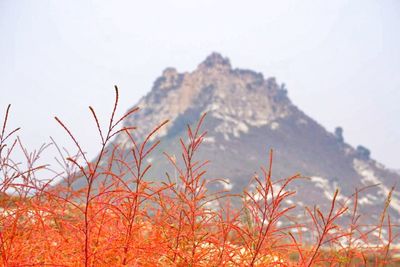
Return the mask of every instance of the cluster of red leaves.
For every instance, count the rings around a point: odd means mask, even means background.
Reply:
[[[64,152],[55,145],[62,156],[60,162],[64,168],[63,176],[64,182],[55,186],[37,176],[40,172],[49,167],[37,165],[37,161],[45,146],[30,154],[26,151],[18,138],[13,137],[19,128],[7,133],[8,106],[0,136],[0,249],[2,266],[266,266],[313,266],[317,265],[342,266],[388,265],[397,263],[392,245],[397,237],[393,232],[393,226],[386,211],[390,201],[390,193],[379,223],[363,231],[360,227],[357,201],[360,189],[344,203],[337,201],[338,191],[333,197],[330,208],[325,213],[316,207],[306,210],[311,224],[296,222],[290,214],[297,206],[287,206],[287,200],[296,193],[288,188],[294,179],[299,179],[298,175],[281,180],[272,180],[272,151],[268,166],[261,168],[261,175],[252,178],[253,189],[245,191],[242,196],[235,196],[220,192],[207,192],[208,183],[224,181],[207,181],[204,177],[207,162],[197,161],[196,155],[205,135],[201,130],[204,115],[195,128],[187,127],[187,138],[180,140],[182,154],[179,160],[165,152],[165,155],[175,169],[178,176],[172,179],[166,174],[168,181],[156,185],[146,180],[146,174],[151,167],[146,159],[159,143],[155,138],[157,131],[168,122],[163,122],[152,131],[140,143],[132,134],[136,127],[120,127],[122,121],[139,109],[133,109],[119,119],[115,119],[118,100],[118,91],[116,87],[116,100],[107,129],[102,129],[94,109],[90,107],[101,141],[100,153],[94,161],[89,161],[77,140],[61,120],[56,119],[75,144],[79,152],[76,156],[64,156]],[[132,145],[126,150],[110,145],[110,139],[119,134],[127,134]],[[18,146],[25,153],[26,164],[22,165],[13,161],[11,155]],[[72,185],[77,178],[85,179],[86,185],[83,189],[75,190]],[[350,222],[346,228],[337,221],[345,214],[350,215]],[[371,241],[370,235],[379,230],[379,243]],[[243,207],[239,209],[231,203],[233,199],[240,199]],[[302,232],[313,233],[305,242]],[[383,228],[388,233],[385,239],[381,233]],[[281,220],[291,222],[282,225]]]

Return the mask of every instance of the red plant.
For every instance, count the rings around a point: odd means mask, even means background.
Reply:
[[[93,160],[88,159],[84,149],[66,125],[56,117],[57,121],[76,145],[78,153],[70,155],[52,141],[60,156],[58,162],[63,169],[62,173],[55,173],[51,179],[43,179],[42,173],[51,171],[50,166],[37,164],[41,153],[46,153],[48,144],[31,153],[25,149],[21,140],[15,136],[19,129],[7,131],[10,106],[7,107],[0,136],[0,249],[2,266],[275,266],[311,266],[320,265],[341,266],[390,265],[399,261],[393,256],[398,251],[394,245],[398,242],[398,225],[394,224],[387,212],[391,199],[393,190],[389,192],[380,220],[374,225],[361,225],[358,204],[359,193],[369,188],[358,190],[343,202],[338,200],[338,190],[333,196],[330,207],[326,210],[317,207],[305,209],[312,226],[295,219],[292,215],[301,212],[299,207],[286,204],[297,193],[291,190],[291,184],[299,175],[277,180],[273,178],[272,165],[273,154],[271,150],[268,167],[261,167],[261,175],[253,177],[247,190],[241,195],[210,191],[208,185],[225,180],[207,178],[207,161],[199,160],[198,153],[206,134],[201,128],[205,118],[205,113],[195,127],[187,126],[187,138],[181,138],[179,144],[182,153],[176,158],[165,151],[165,155],[177,174],[173,178],[167,173],[164,182],[156,183],[147,178],[152,165],[147,158],[158,148],[157,132],[168,123],[162,122],[152,130],[140,141],[135,133],[138,126],[122,126],[125,119],[139,110],[133,109],[120,118],[115,118],[119,99],[118,88],[115,87],[115,100],[107,128],[101,128],[95,109],[90,107],[101,143],[100,152]],[[130,143],[124,146],[116,145],[111,140],[118,135],[125,135]],[[12,160],[18,148],[25,158],[23,163]],[[306,228],[310,237],[296,230]],[[62,179],[62,183],[54,184],[55,179]],[[81,180],[86,184],[79,187]]]

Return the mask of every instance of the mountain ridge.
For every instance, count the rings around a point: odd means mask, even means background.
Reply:
[[[299,172],[308,179],[294,183],[293,190],[297,191],[295,199],[299,205],[310,206],[316,204],[328,206],[336,188],[340,189],[339,200],[354,193],[354,189],[377,185],[360,197],[360,209],[371,214],[376,220],[392,187],[400,180],[400,175],[391,171],[370,157],[370,151],[361,145],[356,148],[345,142],[342,128],[337,128],[334,133],[330,132],[292,103],[283,84],[279,85],[274,78],[264,78],[263,74],[250,70],[233,68],[228,58],[214,52],[210,55],[191,72],[180,73],[174,68],[170,67],[165,69],[160,77],[156,79],[150,92],[139,100],[137,106],[142,110],[128,117],[124,125],[138,127],[131,135],[139,141],[159,123],[167,119],[171,122],[154,137],[162,140],[159,151],[167,151],[172,155],[180,155],[178,137],[184,136],[187,124],[195,123],[203,113],[207,112],[204,128],[208,133],[198,157],[202,159],[208,159],[212,162],[208,167],[207,178],[225,178],[229,186],[223,183],[212,186],[210,190],[230,189],[233,193],[239,193],[249,186],[250,179],[267,158],[268,150],[274,149],[273,177],[287,177]],[[165,170],[173,174],[173,169],[163,155],[160,153],[150,158],[148,162],[157,162],[147,176],[150,181],[165,181]],[[388,212],[400,223],[400,192],[394,190]],[[119,145],[124,149],[129,149],[130,141],[126,134],[119,134],[112,144]]]

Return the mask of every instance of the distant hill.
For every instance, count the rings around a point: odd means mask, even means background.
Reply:
[[[173,68],[167,68],[155,82],[151,91],[136,104],[142,109],[128,118],[124,124],[139,126],[132,134],[137,138],[141,138],[163,120],[170,119],[169,123],[158,136],[161,140],[161,145],[148,161],[156,162],[146,179],[156,181],[165,179],[165,170],[174,171],[160,151],[166,151],[170,154],[180,155],[178,138],[185,136],[186,124],[194,124],[204,112],[208,112],[203,129],[209,131],[198,157],[211,160],[206,176],[210,178],[224,177],[230,184],[217,184],[212,186],[211,190],[229,189],[233,192],[240,193],[249,183],[250,179],[262,164],[266,165],[269,149],[274,149],[273,175],[277,178],[287,177],[297,173],[310,179],[292,184],[297,193],[295,199],[298,205],[327,205],[336,188],[340,188],[340,198],[351,195],[355,189],[374,184],[380,184],[360,195],[359,204],[362,211],[370,214],[373,219],[379,218],[386,197],[392,186],[400,181],[400,174],[388,169],[370,157],[370,151],[361,145],[355,148],[345,142],[342,129],[338,127],[334,133],[328,131],[294,105],[288,97],[285,85],[279,85],[274,78],[264,78],[263,74],[250,70],[232,68],[230,61],[217,53],[211,53],[194,71],[181,73]],[[400,195],[398,190],[393,193],[389,210],[394,219],[400,222]],[[129,148],[127,134],[121,134],[113,142]],[[84,185],[83,179],[74,182],[74,187],[78,188]]]

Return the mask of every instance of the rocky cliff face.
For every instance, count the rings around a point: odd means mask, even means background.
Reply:
[[[179,73],[173,68],[167,68],[155,82],[151,91],[139,101],[140,112],[129,117],[125,124],[139,126],[133,135],[140,139],[156,125],[166,119],[171,121],[158,135],[162,142],[159,151],[167,151],[171,154],[179,154],[178,138],[185,135],[186,125],[195,123],[204,112],[208,113],[204,127],[208,132],[203,148],[198,156],[211,160],[207,174],[208,178],[225,178],[230,184],[215,184],[211,190],[227,189],[237,193],[242,192],[255,172],[259,170],[259,166],[267,162],[269,149],[274,149],[275,153],[273,169],[274,178],[282,178],[298,173],[308,178],[292,185],[297,192],[295,199],[298,205],[327,205],[331,199],[336,188],[340,189],[339,200],[354,193],[355,189],[374,184],[379,184],[360,195],[360,208],[376,219],[380,216],[387,195],[393,185],[400,181],[400,175],[388,169],[369,157],[369,151],[362,147],[354,148],[345,142],[341,128],[331,133],[301,111],[288,98],[286,89],[273,78],[264,78],[263,74],[248,70],[232,68],[229,60],[214,52],[192,72]],[[149,161],[157,162],[148,177],[149,180],[165,180],[165,170],[173,171],[161,153],[155,153]],[[394,191],[389,209],[394,218],[400,223],[400,191]],[[114,142],[129,149],[128,137],[121,133]]]
[[[266,125],[279,117],[283,118],[291,113],[293,108],[286,96],[286,91],[278,86],[273,78],[265,80],[262,74],[247,70],[233,69],[228,59],[214,52],[202,62],[194,72],[181,74],[172,68],[168,68],[163,72],[162,76],[155,81],[152,91],[139,102],[137,106],[141,107],[142,112],[130,118],[126,123],[137,125],[140,121],[141,129],[135,133],[140,137],[154,126],[154,123],[166,118],[173,122],[169,125],[170,129],[176,120],[189,111],[194,109],[198,112],[209,112],[210,117],[221,120],[221,124],[214,131],[223,134],[225,139],[232,137],[239,137],[241,133],[246,133],[250,127],[258,127]],[[169,130],[167,126],[165,133]]]

